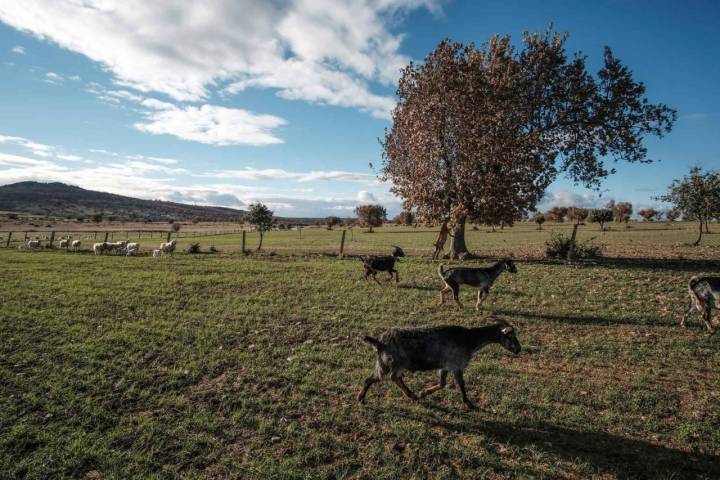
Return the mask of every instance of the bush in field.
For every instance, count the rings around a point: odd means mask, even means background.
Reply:
[[[546,219],[544,214],[538,212],[534,215],[533,220],[538,226],[538,230],[542,230],[542,224],[545,223]]]
[[[613,220],[613,214],[612,210],[608,209],[595,209],[590,213],[589,220],[595,223],[599,223],[601,230],[604,230],[604,224]]]
[[[621,202],[615,203],[613,202],[611,209],[613,212],[613,218],[616,223],[621,223],[623,222],[627,224],[633,212],[633,208],[631,203],[627,202]]]
[[[409,211],[403,211],[396,217],[395,222],[397,225],[401,225],[410,226],[414,223],[415,219],[413,212]]]
[[[338,217],[334,216],[327,216],[329,217],[325,217],[324,221],[327,228],[327,230],[332,230],[333,227],[340,224],[342,220]]]
[[[374,227],[381,226],[387,217],[387,213],[385,207],[378,205],[367,204],[369,205],[363,205],[356,207],[355,212],[358,218],[358,222],[360,226],[368,228],[368,233],[372,233]]]
[[[103,217],[102,213],[94,213],[91,217],[92,222],[97,223],[98,223],[102,222],[103,218]]]
[[[672,222],[676,221],[680,216],[681,212],[676,208],[673,208],[666,211],[665,214],[667,221]]]
[[[173,223],[171,228],[172,228],[173,231],[177,233],[178,232],[181,230],[181,224],[177,223]]]
[[[567,218],[572,221],[578,224],[586,220],[589,215],[589,210],[585,208],[575,207],[568,207],[567,212]]]
[[[661,213],[656,210],[651,208],[647,208],[649,209],[642,209],[638,211],[638,214],[646,221],[650,222],[656,219],[656,217]]]
[[[563,259],[567,258],[573,242],[571,238],[566,236],[561,233],[556,233],[546,243],[546,257],[551,258],[559,258]],[[589,241],[585,242],[579,242],[575,241],[575,245],[572,258],[583,259],[597,258],[601,256],[601,247]]]
[[[191,254],[195,254],[200,253],[200,244],[198,243],[191,243],[187,250],[187,253]]]
[[[562,207],[556,206],[551,209],[545,213],[546,218],[551,221],[560,223],[563,222],[568,213],[568,207]]]

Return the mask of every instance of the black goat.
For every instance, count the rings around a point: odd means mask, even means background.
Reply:
[[[690,280],[688,286],[689,293],[691,300],[690,306],[682,318],[680,324],[683,329],[689,315],[695,310],[699,313],[706,327],[711,334],[714,330],[711,321],[712,308],[720,309],[720,277],[705,277],[693,276]]]
[[[367,280],[370,275],[380,286],[380,282],[377,280],[376,275],[379,272],[388,272],[391,280],[394,272],[395,275],[396,283],[399,282],[399,272],[394,268],[397,258],[406,256],[403,251],[399,246],[393,246],[392,255],[386,256],[358,256],[363,263],[365,271],[365,280]]]
[[[390,379],[397,384],[407,398],[414,400],[419,399],[404,383],[402,378],[405,371],[416,371],[439,370],[439,383],[424,390],[419,396],[423,397],[445,387],[448,372],[452,371],[456,382],[462,395],[462,400],[468,408],[475,408],[466,393],[463,372],[474,354],[489,343],[498,343],[506,349],[516,354],[521,351],[521,346],[515,335],[514,328],[506,322],[500,322],[493,325],[476,328],[467,328],[460,326],[448,326],[404,328],[395,328],[384,333],[377,338],[367,336],[363,339],[377,349],[377,360],[374,372],[365,380],[364,385],[357,395],[357,400],[362,403],[370,386],[382,380]]]
[[[440,293],[440,304],[444,303],[446,293],[452,292],[455,301],[459,307],[463,307],[459,300],[459,291],[460,285],[464,284],[478,288],[478,293],[476,305],[476,310],[479,310],[484,300],[489,294],[489,290],[498,277],[503,271],[507,271],[511,273],[517,273],[517,270],[512,259],[503,259],[491,267],[485,268],[455,267],[444,271],[442,263],[438,268],[438,273],[444,284],[443,288]]]

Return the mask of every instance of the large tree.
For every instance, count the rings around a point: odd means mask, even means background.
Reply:
[[[693,219],[699,221],[699,228],[698,237],[694,243],[695,247],[701,242],[703,231],[703,224],[707,224],[709,220],[720,215],[720,172],[703,172],[700,167],[693,167],[682,180],[677,179],[670,185],[668,193],[657,198],[673,204],[674,208],[680,211],[685,219]]]
[[[355,214],[357,215],[359,224],[364,227],[368,227],[368,233],[372,233],[374,227],[382,226],[383,222],[387,219],[387,213],[385,207],[378,205],[368,204],[356,207]]]
[[[626,202],[613,203],[612,210],[615,223],[620,223],[624,222],[627,224],[633,212],[633,208],[632,203]]]
[[[589,187],[598,187],[601,180],[614,171],[605,166],[605,158],[635,162],[647,162],[643,138],[645,134],[662,135],[670,130],[676,117],[675,111],[662,104],[652,105],[644,97],[645,85],[634,80],[630,71],[606,48],[602,67],[594,77],[586,70],[586,57],[578,53],[569,58],[564,48],[567,36],[547,31],[543,33],[524,34],[522,49],[513,48],[509,36],[494,36],[482,46],[465,45],[445,39],[419,64],[411,63],[403,69],[397,91],[398,103],[392,114],[393,126],[384,133],[382,178],[392,181],[391,191],[403,199],[405,209],[415,209],[420,221],[451,222],[454,231],[451,258],[467,254],[464,231],[466,221],[489,224],[511,223],[533,210],[550,183],[563,173],[575,181]]]
[[[260,241],[257,250],[260,251],[261,249],[264,236],[264,232],[271,228],[273,221],[273,212],[267,206],[260,202],[257,202],[249,205],[246,221],[255,226],[260,235]]]

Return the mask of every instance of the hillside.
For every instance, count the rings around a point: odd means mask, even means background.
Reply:
[[[145,200],[102,192],[94,191],[60,183],[21,182],[0,187],[0,211],[27,214],[70,218],[85,217],[101,212],[106,218],[113,217],[120,219],[144,219],[153,221],[170,219],[183,220],[199,219],[217,221],[235,221],[244,215],[244,211],[230,208],[209,206],[199,206],[156,200]]]

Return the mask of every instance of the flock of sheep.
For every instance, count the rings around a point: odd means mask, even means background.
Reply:
[[[115,242],[104,242],[94,243],[92,247],[92,251],[95,255],[112,254],[130,256],[138,256],[140,249],[140,243],[136,242],[119,241]],[[176,248],[177,240],[172,240],[160,244],[159,248],[152,251],[152,256],[155,257],[168,254],[172,255]],[[72,240],[66,238],[59,240],[59,248],[64,249],[80,250],[81,240]],[[22,249],[29,249],[34,250],[42,248],[41,239],[35,238],[29,240],[17,248]]]

